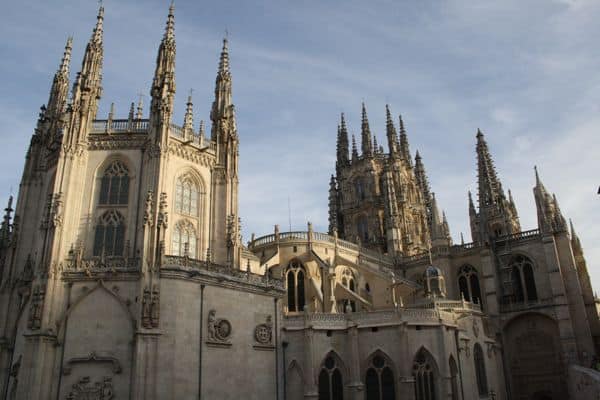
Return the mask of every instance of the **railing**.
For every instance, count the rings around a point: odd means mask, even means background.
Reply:
[[[272,287],[280,290],[284,290],[284,284],[283,280],[272,277],[267,273],[263,275],[252,273],[248,271],[243,271],[236,268],[221,265],[210,262],[194,259],[187,257],[168,255],[163,256],[162,268],[167,269],[170,267],[176,267],[179,269],[184,269],[190,271],[202,271],[224,275],[236,281],[266,287]]]
[[[481,312],[481,306],[477,304],[466,301],[447,300],[431,299],[423,299],[410,304],[409,307],[423,309],[436,309],[434,308],[445,310],[466,310],[478,312]]]
[[[285,328],[290,329],[301,329],[309,326],[318,329],[345,329],[350,326],[396,325],[407,322],[413,324],[440,324],[440,319],[449,323],[457,316],[451,312],[447,312],[438,308],[434,309],[416,308],[398,308],[384,310],[348,313],[290,313],[285,315],[283,323]]]
[[[137,271],[139,270],[140,262],[139,258],[109,257],[103,259],[99,257],[98,258],[84,259],[79,260],[77,259],[68,259],[65,263],[65,270],[72,272],[83,272],[87,273],[98,272],[110,272]]]
[[[91,134],[118,133],[143,133],[148,131],[149,124],[149,120],[145,119],[135,119],[131,120],[125,119],[119,119],[115,120],[94,120],[92,123],[92,127]]]
[[[515,241],[523,239],[533,238],[537,238],[541,235],[539,229],[534,229],[532,230],[524,231],[499,237],[495,240],[495,243],[511,241]]]

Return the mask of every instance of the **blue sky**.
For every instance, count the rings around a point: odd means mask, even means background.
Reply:
[[[402,113],[408,131],[411,149],[420,151],[440,207],[446,211],[454,239],[458,242],[461,231],[469,241],[467,190],[476,191],[475,132],[480,127],[486,136],[504,187],[512,189],[524,230],[537,227],[533,191],[535,163],[548,190],[555,192],[566,217],[573,219],[585,249],[594,286],[600,289],[598,208],[600,204],[598,162],[600,115],[600,2],[591,0],[417,1],[205,1],[176,1],[177,72],[176,123],[182,123],[188,89],[194,88],[195,122],[208,119],[221,40],[226,29],[229,33],[234,92],[241,146],[241,175],[240,198],[244,236],[269,234],[276,223],[288,229],[288,196],[291,200],[292,229],[304,229],[309,219],[318,231],[327,231],[328,182],[334,166],[336,129],[340,112],[345,111],[351,132],[359,133],[360,101],[366,102],[373,133],[384,143],[385,103],[389,103],[394,114]],[[25,153],[41,105],[47,101],[48,91],[68,34],[74,36],[72,76],[79,70],[83,50],[93,26],[98,5],[94,0],[34,1],[4,3],[0,37],[0,88],[0,133],[5,151],[0,161],[0,201],[17,191]],[[105,30],[104,91],[99,117],[105,117],[112,101],[119,116],[126,117],[130,102],[142,91],[147,97],[168,7],[168,1],[105,0]]]

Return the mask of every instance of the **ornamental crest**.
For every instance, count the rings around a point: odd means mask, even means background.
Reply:
[[[74,384],[71,391],[66,398],[68,400],[111,400],[115,398],[112,385],[112,378],[108,377],[104,377],[101,382],[95,382],[92,386],[90,376],[85,376],[80,379],[78,383]]]
[[[273,330],[272,317],[267,315],[266,323],[257,325],[254,332],[255,340],[259,343],[263,345],[271,345],[273,338]]]

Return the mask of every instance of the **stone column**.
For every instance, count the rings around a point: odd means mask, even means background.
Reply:
[[[348,329],[348,343],[349,347],[348,352],[350,356],[349,362],[350,380],[349,384],[347,386],[351,395],[351,399],[356,400],[363,400],[364,395],[363,392],[364,386],[361,381],[360,364],[358,337],[358,329],[356,324]]]
[[[162,398],[167,393],[158,393],[157,383],[158,357],[158,348],[160,333],[156,332],[143,331],[136,333],[136,339],[134,351],[134,358],[132,371],[133,375],[132,384],[132,400],[157,400]]]
[[[311,326],[305,326],[304,335],[305,333],[304,358],[304,370],[305,374],[304,381],[305,381],[304,394],[305,399],[318,399],[318,393],[317,386],[315,381],[314,360],[313,348],[314,332]]]
[[[397,382],[397,398],[404,400],[415,400],[414,383],[414,379],[412,375],[413,351],[409,348],[408,337],[408,330],[406,322],[403,322],[398,328],[399,358],[396,363],[398,373]]]

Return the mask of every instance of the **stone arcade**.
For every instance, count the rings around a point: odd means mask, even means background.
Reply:
[[[104,11],[101,7],[79,71],[68,96],[72,42],[70,38],[30,143],[15,210],[10,199],[0,230],[0,399],[245,399],[466,400],[483,398],[525,400],[566,399],[569,364],[588,365],[594,356],[600,335],[600,323],[581,245],[571,224],[570,233],[555,197],[543,186],[536,170],[534,194],[538,215],[538,230],[521,231],[515,202],[503,190],[482,132],[476,133],[479,181],[478,209],[468,194],[473,243],[453,244],[445,215],[440,213],[418,151],[413,162],[402,118],[397,126],[387,107],[387,152],[374,141],[363,104],[360,153],[353,136],[350,142],[343,114],[338,127],[337,162],[329,193],[329,233],[314,232],[310,222],[303,232],[275,232],[242,245],[238,209],[238,144],[227,39],[219,61],[209,135],[194,128],[192,99],[190,95],[182,127],[172,122],[175,87],[175,19],[172,5],[156,60],[148,119],[141,104],[133,104],[126,119],[117,119],[112,106],[107,119],[97,119],[98,103],[102,94],[103,34]]]

